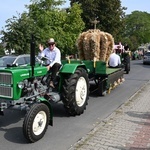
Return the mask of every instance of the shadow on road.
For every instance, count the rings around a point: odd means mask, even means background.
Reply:
[[[23,144],[27,143],[27,141],[24,137],[22,130],[22,124],[24,123],[21,123],[21,126],[20,127],[16,127],[16,123],[21,122],[22,122],[22,121],[25,115],[25,111],[11,110],[5,110],[4,112],[4,116],[0,116],[0,129],[1,135],[4,135],[4,138],[9,141],[15,143]]]
[[[25,111],[13,110],[6,109],[4,112],[4,116],[0,116],[0,127],[5,127],[12,124],[19,122],[21,120],[23,119],[21,118],[24,118],[26,112]]]
[[[53,116],[56,117],[69,117],[69,116],[64,107],[63,103],[59,102],[61,103],[54,103],[50,104],[52,105],[53,112]]]
[[[132,117],[134,117],[144,119],[150,119],[150,112],[145,113],[141,112],[132,111],[128,111],[127,113],[126,111],[126,114]]]
[[[22,127],[15,127],[11,128],[0,128],[0,131],[5,132],[4,134],[4,138],[9,141],[15,143],[24,144],[28,144],[28,142],[25,138],[22,131]]]
[[[134,123],[140,125],[150,126],[150,114],[148,111],[147,113],[132,111],[128,111],[130,112],[126,112],[126,114],[132,117],[139,118],[143,120],[144,119],[146,120],[144,121],[139,120],[141,121],[129,120],[127,120]]]

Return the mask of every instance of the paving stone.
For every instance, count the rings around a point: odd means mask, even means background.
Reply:
[[[150,97],[150,82],[147,82],[147,84],[133,95],[133,96],[122,105],[109,116],[103,120],[103,121],[96,125],[94,129],[86,135],[79,141],[72,146],[69,150],[150,150]]]

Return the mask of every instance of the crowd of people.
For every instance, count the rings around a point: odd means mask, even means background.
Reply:
[[[133,52],[132,52],[131,56],[132,54],[132,60],[135,60],[140,59],[138,60],[142,59],[143,55],[143,50],[137,50]]]

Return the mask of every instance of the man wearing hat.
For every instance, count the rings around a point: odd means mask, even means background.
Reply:
[[[52,73],[51,77],[50,86],[53,88],[55,88],[54,83],[56,78],[56,74],[60,68],[61,66],[61,55],[60,51],[55,45],[55,40],[52,38],[51,38],[47,41],[48,47],[44,49],[42,45],[39,45],[39,50],[40,48],[41,54],[39,55],[49,58],[48,64],[47,66],[47,70],[50,70]]]

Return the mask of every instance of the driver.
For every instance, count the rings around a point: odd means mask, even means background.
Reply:
[[[42,57],[47,57],[49,59],[47,67],[47,70],[52,72],[50,83],[50,86],[53,88],[55,88],[54,84],[56,79],[56,74],[60,68],[61,66],[61,55],[60,50],[56,47],[55,43],[56,44],[54,39],[52,38],[51,38],[47,41],[48,47],[44,49],[44,48],[40,43],[39,48],[41,52],[40,53],[41,58]]]

